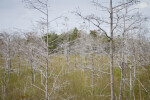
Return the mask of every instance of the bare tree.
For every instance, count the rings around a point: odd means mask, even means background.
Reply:
[[[95,26],[106,35],[106,37],[110,39],[110,73],[111,89],[111,100],[114,100],[115,99],[114,94],[114,82],[113,67],[113,60],[114,54],[113,47],[114,47],[113,43],[114,39],[113,40],[114,36],[114,33],[113,35],[114,30],[118,27],[118,23],[122,18],[119,17],[118,14],[121,10],[126,9],[125,6],[127,6],[134,3],[136,1],[132,0],[129,1],[125,2],[124,2],[118,5],[114,6],[113,7],[113,2],[114,1],[110,0],[110,6],[109,8],[104,6],[101,4],[95,1],[93,1],[94,4],[102,9],[105,9],[103,10],[108,11],[110,20],[110,22],[107,21],[102,19],[102,18],[94,16],[95,15],[91,15],[86,17],[81,14],[81,12],[77,12],[77,15],[84,19],[85,20],[89,21],[91,23]],[[109,24],[110,26],[110,36],[109,36],[107,31],[105,31],[105,30],[101,25],[102,23]]]
[[[46,64],[46,84],[45,82],[46,88],[45,89],[46,91],[45,96],[45,100],[49,100],[48,91],[48,72],[49,58],[49,45],[48,40],[49,26],[49,11],[48,0],[40,1],[42,0],[37,0],[33,1],[29,0],[23,0],[28,3],[30,7],[42,13],[42,14],[46,17],[42,19],[46,20],[46,26],[47,38],[46,42],[47,41],[46,47],[47,49]]]

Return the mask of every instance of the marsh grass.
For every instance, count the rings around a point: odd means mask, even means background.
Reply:
[[[51,98],[53,100],[61,100],[65,99],[74,100],[110,100],[110,75],[108,74],[96,71],[94,73],[94,88],[92,92],[92,72],[90,69],[84,68],[85,67],[85,58],[83,57],[81,63],[81,58],[77,54],[76,69],[75,66],[75,56],[69,56],[70,62],[70,68],[68,72],[67,69],[67,61],[65,56],[63,55],[59,55],[56,57],[50,57],[50,62],[49,71],[53,70],[53,74],[50,76],[49,81],[49,92],[53,91],[52,90],[52,87],[54,84],[55,77],[60,73],[60,74],[57,81],[55,85],[57,86],[61,86],[52,93]],[[6,83],[6,100],[44,100],[45,94],[44,92],[35,87],[31,85],[30,71],[30,67],[29,66],[26,62],[22,62],[21,65],[20,74],[17,73],[17,71],[10,74],[10,78],[9,82]],[[141,81],[142,85],[136,80],[134,81],[135,85],[134,86],[134,90],[135,100],[141,100],[138,98],[142,98],[142,100],[149,100],[150,96],[149,94],[150,90],[150,73],[150,67],[148,66],[142,66],[137,68],[137,78]],[[94,57],[94,67],[96,70],[100,70],[109,73],[109,58],[104,56],[103,57],[95,56]],[[115,63],[114,72],[114,76],[115,96],[117,99],[119,94],[120,76],[120,70]],[[129,79],[129,70],[128,68],[126,72],[127,76],[127,80],[125,84],[125,86],[126,90],[123,90],[123,93],[122,100],[130,100],[129,98],[130,94]],[[40,72],[36,71],[34,74],[35,76],[35,80],[34,84],[42,89],[45,89],[43,85],[41,83],[41,77]],[[3,68],[0,68],[0,77],[1,81],[0,86],[0,100],[2,100],[3,95],[2,90],[4,76],[4,72]],[[12,69],[18,70],[18,65],[14,63],[18,61],[14,59],[13,61],[12,59]],[[92,68],[93,67],[92,62],[90,56],[87,60],[87,66]],[[2,67],[3,66],[4,66],[5,61],[0,61]],[[144,87],[148,92],[148,93],[143,89],[142,84]],[[144,71],[143,69],[142,67],[144,67]],[[43,80],[44,84],[45,80]]]

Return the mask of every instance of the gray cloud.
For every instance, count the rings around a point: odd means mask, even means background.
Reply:
[[[0,3],[0,10],[1,14],[0,19],[1,24],[0,25],[0,30],[6,29],[10,29],[17,28],[28,30],[34,25],[35,25],[37,20],[38,22],[42,16],[43,15],[34,10],[28,9],[26,8],[24,3],[22,3],[22,0],[1,0]],[[76,26],[79,27],[81,26],[82,22],[80,18],[70,13],[72,11],[74,11],[79,7],[83,13],[83,14],[87,15],[91,13],[99,15],[104,15],[104,13],[102,13],[95,8],[97,7],[93,7],[91,3],[91,0],[50,0],[49,6],[50,4],[49,16],[50,14],[49,20],[51,20],[61,15],[64,15],[68,17],[69,19],[68,23],[67,21],[68,27],[70,29]],[[60,20],[58,21],[56,26],[56,22],[51,24],[51,27],[55,29],[54,30],[59,32],[64,28],[62,25],[64,22],[64,20]],[[147,16],[149,16],[150,14],[149,9],[150,11],[150,7],[143,3],[139,6],[144,8],[141,9],[141,13],[142,13]],[[101,1],[104,5],[108,2],[105,2],[101,0]],[[144,0],[144,1],[148,2],[150,0]]]

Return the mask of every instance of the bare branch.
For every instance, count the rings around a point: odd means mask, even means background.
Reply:
[[[131,1],[124,3],[123,3],[112,8],[113,9],[115,9],[122,6],[127,5],[134,2],[134,0],[131,0]]]
[[[92,19],[85,17],[80,14],[82,13],[76,12],[77,15],[81,17],[81,18],[90,22],[95,26],[99,28],[99,29],[103,31],[107,38],[111,39],[108,35],[106,31],[102,28],[100,27],[101,26],[96,24],[92,21],[90,20]],[[100,24],[99,21],[98,23]],[[96,21],[97,21],[97,20],[96,19]]]

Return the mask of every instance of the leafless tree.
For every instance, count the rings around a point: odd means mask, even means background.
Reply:
[[[118,22],[122,19],[119,15],[118,17],[119,12],[135,2],[134,0],[127,1],[125,2],[121,2],[121,4],[115,6],[111,5],[114,3],[112,2],[114,1],[110,0],[110,6],[109,8],[104,6],[100,3],[96,1],[93,1],[94,4],[102,9],[103,9],[109,13],[110,22],[107,21],[101,18],[94,15],[91,15],[86,17],[81,14],[81,12],[77,12],[77,15],[84,19],[85,20],[89,21],[91,23],[104,33],[106,36],[106,37],[110,39],[110,60],[111,58],[110,63],[110,71],[111,75],[110,73],[111,87],[111,100],[114,100],[115,99],[114,94],[114,81],[113,77],[114,79],[113,70],[113,61],[114,55],[113,57],[114,53],[113,48],[114,47],[113,43],[114,39],[112,38],[114,38],[114,34],[113,33],[118,26]],[[110,36],[109,36],[107,31],[105,31],[105,30],[102,26],[101,24],[109,24],[110,26]]]
[[[46,85],[45,83],[46,87],[45,100],[49,100],[48,91],[48,73],[49,59],[49,45],[48,40],[49,26],[49,7],[48,3],[49,5],[48,0],[40,1],[42,0],[33,0],[35,1],[27,0],[23,0],[28,3],[29,7],[30,7],[42,13],[42,14],[46,17],[42,19],[46,20],[46,26],[47,40],[46,39],[47,42],[46,47],[47,45],[47,50],[46,65]]]

